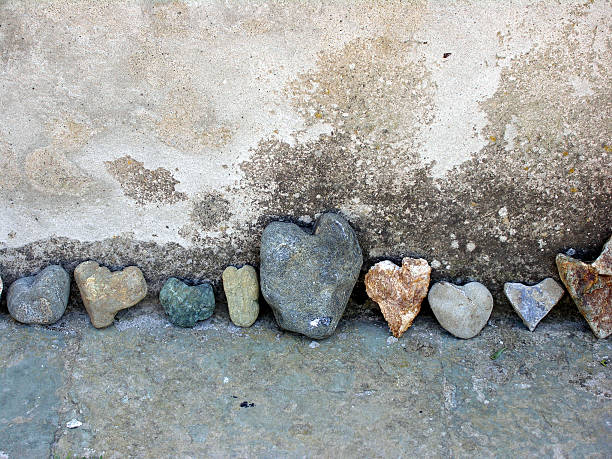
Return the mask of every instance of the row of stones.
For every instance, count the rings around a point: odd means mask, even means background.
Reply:
[[[147,292],[147,285],[142,272],[138,267],[130,266],[120,271],[113,272],[93,261],[86,261],[75,267],[74,276],[84,305],[94,327],[103,328],[111,325],[117,312],[135,305],[145,297]],[[28,324],[51,324],[57,322],[63,315],[68,303],[70,287],[70,276],[60,265],[50,265],[36,275],[19,279],[10,286],[7,296],[8,311],[15,320]],[[170,278],[164,285],[159,296],[160,301],[171,322],[182,327],[192,327],[199,321],[207,319],[214,313],[215,301],[212,285],[206,282],[198,285],[191,286],[176,278]],[[229,307],[231,320],[238,326],[249,327],[255,322],[259,313],[258,295],[259,291],[256,270],[251,266],[245,266],[239,269],[232,266],[226,269],[223,274],[224,287]],[[0,278],[0,294],[2,290],[2,283]]]
[[[354,232],[345,219],[333,213],[325,213],[318,219],[311,233],[291,223],[273,222],[263,231],[261,247],[261,291],[281,328],[319,339],[332,335],[343,314],[362,267],[362,252]],[[366,292],[379,306],[394,336],[398,338],[409,328],[420,311],[422,302],[426,296],[435,316],[442,327],[457,337],[467,339],[475,336],[485,327],[493,308],[493,297],[484,285],[474,281],[462,286],[440,281],[429,289],[431,268],[426,260],[406,257],[400,267],[389,261],[382,261],[371,267],[365,278]],[[590,265],[560,253],[556,260],[561,279],[596,336],[605,339],[612,331],[612,237],[598,259]],[[135,305],[146,296],[147,286],[141,270],[133,265],[115,273],[93,261],[87,261],[76,267],[74,274],[85,307],[94,326],[100,328],[111,325],[118,311]],[[8,290],[7,301],[10,314],[22,323],[50,324],[60,319],[66,309],[70,287],[70,275],[61,267],[53,264],[38,274],[15,281]],[[188,328],[212,316],[215,306],[214,292],[210,284],[189,285],[176,278],[169,278],[160,292],[160,301],[173,324]],[[254,323],[259,313],[259,287],[255,269],[248,265],[238,269],[230,265],[223,273],[223,285],[232,322],[237,326],[248,327]],[[506,283],[504,289],[506,296],[527,327],[532,331],[564,294],[563,288],[550,277],[530,287],[519,283]]]

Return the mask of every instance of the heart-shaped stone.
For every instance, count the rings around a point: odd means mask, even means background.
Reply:
[[[612,332],[612,274],[612,250],[612,237],[606,244],[600,257],[591,265],[563,254],[557,254],[556,261],[560,277],[567,290],[594,333],[599,338],[607,338]]]
[[[428,296],[428,301],[435,316],[441,326],[456,337],[467,339],[477,336],[487,323],[493,308],[493,299],[491,294],[485,286],[477,282],[472,282],[463,286],[459,286],[446,282],[438,282],[431,287]]]
[[[117,312],[135,305],[145,297],[147,290],[146,282],[140,269],[134,266],[127,267],[120,271],[113,272],[93,261],[87,261],[78,265],[74,272],[74,276],[80,291],[84,305],[90,317],[92,325],[97,328],[102,328],[111,325]]]
[[[59,265],[51,265],[44,269],[36,275],[22,278],[11,284],[7,294],[7,303],[9,312],[14,319],[20,322],[28,324],[52,324],[61,318],[65,311],[68,302],[70,287],[70,278],[67,272]]]
[[[224,291],[226,296],[231,321],[237,326],[244,327],[249,327],[254,323],[258,316],[259,312],[259,287],[256,270],[252,266],[246,265],[238,269],[234,266],[230,266],[225,269],[222,275]]]
[[[361,250],[355,234],[347,221],[339,215],[332,213],[325,213],[319,218],[312,233],[308,232],[292,223],[273,222],[266,227],[262,235],[260,276],[262,294],[271,307],[278,323],[281,328],[300,333],[315,339],[327,337],[333,333],[345,309],[350,295],[359,275],[363,259]]]
[[[193,327],[199,321],[207,319],[213,314],[215,306],[215,300],[213,290],[211,285],[207,283],[191,286],[188,285],[176,278],[169,278],[162,288],[159,295],[160,302],[165,311],[168,315],[172,323],[181,327]]]
[[[405,257],[402,261],[402,268],[387,260],[377,263],[369,270],[365,277],[366,291],[369,297],[379,305],[393,335],[398,339],[411,326],[414,319],[420,311],[422,302],[426,295],[429,287],[431,268],[426,260]]]
[[[529,286],[519,283],[504,283],[504,292],[509,301],[516,312],[530,331],[534,330],[538,324],[558,302],[564,294],[563,288],[552,278],[546,278],[537,285]]]

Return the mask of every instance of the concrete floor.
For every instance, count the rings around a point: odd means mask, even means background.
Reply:
[[[609,457],[612,450],[612,369],[610,340],[597,340],[581,320],[546,319],[532,334],[512,315],[494,317],[478,338],[462,342],[443,331],[429,314],[422,314],[401,340],[393,342],[384,323],[376,315],[343,320],[334,336],[317,344],[307,338],[279,331],[268,314],[248,330],[231,326],[223,310],[193,329],[180,329],[168,323],[157,304],[148,303],[121,313],[114,327],[95,331],[83,310],[72,310],[58,323],[50,327],[22,326],[3,313],[0,319],[0,458],[89,456],[118,457],[330,457],[481,457],[500,456]],[[83,425],[69,430],[65,424],[75,418]],[[494,361],[489,355],[503,347],[508,348]]]

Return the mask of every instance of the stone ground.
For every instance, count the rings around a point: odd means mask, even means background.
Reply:
[[[158,304],[148,303],[120,313],[115,326],[95,331],[84,312],[72,307],[60,322],[48,328],[16,324],[7,314],[0,314],[0,458],[91,456],[98,457],[202,457],[206,456],[305,457],[353,456],[370,457],[464,457],[501,456],[610,457],[612,446],[612,369],[610,340],[598,340],[577,316],[547,318],[531,334],[514,315],[496,313],[479,337],[466,341],[456,339],[441,329],[426,310],[404,337],[395,343],[379,316],[367,314],[342,321],[335,335],[316,344],[304,337],[280,332],[267,313],[249,330],[231,326],[223,309],[194,329],[178,329],[165,319]],[[66,423],[75,418],[84,424],[76,429],[66,429]],[[495,361],[489,357],[500,348],[507,348]]]

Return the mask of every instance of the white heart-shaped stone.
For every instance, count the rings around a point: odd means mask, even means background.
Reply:
[[[463,286],[459,286],[444,281],[433,284],[428,295],[428,301],[435,316],[441,326],[456,337],[467,339],[474,337],[485,327],[493,308],[493,299],[491,294],[485,286],[477,282],[472,282]]]

